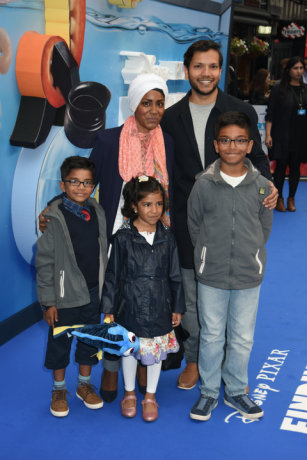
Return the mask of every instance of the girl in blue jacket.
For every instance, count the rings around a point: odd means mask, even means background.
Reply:
[[[182,280],[176,242],[171,230],[161,222],[161,218],[165,210],[165,191],[159,181],[148,175],[131,179],[125,186],[123,192],[125,202],[121,212],[128,219],[111,239],[112,249],[107,269],[103,293],[103,305],[102,310],[105,316],[125,327],[140,338],[140,351],[130,356],[123,358],[122,363],[126,394],[121,402],[122,415],[133,418],[136,414],[135,380],[137,360],[147,366],[147,384],[145,397],[142,403],[144,421],[153,421],[157,419],[158,413],[155,395],[161,369],[162,360],[166,359],[168,353],[176,353],[179,348],[173,329],[180,324],[181,314],[185,312],[185,307]]]

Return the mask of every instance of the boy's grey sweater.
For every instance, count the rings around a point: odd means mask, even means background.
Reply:
[[[196,181],[188,201],[188,226],[194,248],[194,261],[197,280],[202,284],[221,289],[246,289],[255,287],[261,284],[264,275],[266,260],[266,252],[265,245],[268,240],[271,230],[273,217],[273,212],[263,206],[262,202],[271,193],[268,180],[262,176],[249,160],[245,158],[244,163],[248,168],[247,174],[243,181],[235,188],[224,181],[220,174],[221,159],[217,160],[204,171],[196,176]]]
[[[44,215],[50,219],[47,230],[37,241],[36,265],[37,271],[37,288],[38,300],[41,305],[50,306],[54,306],[58,309],[71,308],[85,305],[90,302],[90,297],[87,285],[83,276],[77,264],[75,255],[69,232],[63,215],[58,207],[62,200],[57,200],[52,203],[50,208]],[[100,257],[99,282],[99,296],[101,300],[102,287],[104,280],[104,275],[107,264],[107,243],[105,214],[103,209],[93,198],[89,198],[88,203],[94,207],[97,215],[99,227]]]

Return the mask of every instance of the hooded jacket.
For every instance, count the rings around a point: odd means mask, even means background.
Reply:
[[[50,219],[47,230],[37,241],[37,250],[35,263],[37,270],[37,288],[38,300],[41,305],[50,306],[54,306],[58,309],[70,308],[82,306],[88,304],[90,301],[89,291],[84,277],[77,264],[75,254],[66,222],[62,213],[58,207],[62,203],[62,199],[52,202],[50,209],[44,215]],[[97,216],[99,228],[100,257],[99,282],[99,297],[101,297],[105,269],[107,265],[107,247],[106,224],[104,211],[100,205],[98,205],[95,199],[89,197],[88,202],[95,209]]]
[[[172,313],[182,313],[186,311],[181,273],[176,242],[171,230],[158,221],[153,245],[150,245],[133,224],[134,218],[125,223],[110,240],[112,249],[106,272],[105,283],[103,289],[102,312],[115,315],[115,321],[139,337],[145,337],[150,338],[164,335],[172,331]]]
[[[188,225],[191,238],[194,248],[194,257],[196,277],[200,283],[220,289],[246,289],[255,287],[261,284],[264,275],[266,262],[266,252],[265,245],[268,240],[271,230],[273,217],[273,212],[263,206],[262,202],[270,193],[270,188],[268,180],[262,176],[249,160],[245,158],[244,163],[248,168],[247,175],[241,183],[234,188],[225,181],[220,174],[221,159],[216,161],[204,172],[196,176],[196,181],[188,201]]]

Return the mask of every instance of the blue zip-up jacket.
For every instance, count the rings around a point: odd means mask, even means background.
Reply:
[[[158,221],[153,245],[150,245],[133,224],[134,218],[125,223],[111,239],[112,249],[106,272],[102,301],[102,313],[114,315],[116,322],[134,333],[139,337],[145,337],[150,338],[164,335],[172,331],[172,313],[182,313],[186,311],[181,273],[176,242],[172,231]]]

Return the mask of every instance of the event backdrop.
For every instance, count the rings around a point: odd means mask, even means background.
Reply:
[[[35,271],[34,264],[36,229],[35,217],[45,206],[47,201],[58,192],[59,166],[65,157],[77,154],[89,156],[90,150],[74,147],[66,138],[63,127],[53,126],[46,141],[36,149],[11,146],[9,141],[16,121],[21,96],[16,81],[15,68],[17,47],[22,36],[29,30],[45,34],[45,1],[0,1],[0,139],[1,183],[3,194],[0,231],[1,245],[1,273],[2,299],[0,313],[0,322],[18,312],[36,301]],[[128,85],[123,79],[122,69],[127,68],[128,75],[131,69],[129,53],[143,53],[146,65],[163,76],[168,72],[168,87],[174,102],[189,90],[189,85],[182,75],[183,54],[190,44],[199,39],[210,39],[221,43],[225,64],[227,60],[228,39],[231,16],[231,1],[206,1],[209,13],[193,9],[199,2],[192,0],[188,2],[176,0],[86,0],[86,23],[83,53],[80,69],[80,81],[92,81],[102,83],[110,89],[112,96],[107,112],[106,128],[116,127],[128,114],[126,100]],[[225,85],[225,72],[223,72],[220,84],[222,90]],[[66,4],[69,0],[53,0],[58,3]],[[4,59],[7,69],[1,69]],[[179,6],[184,3],[190,8]],[[76,4],[78,0],[69,3]]]

